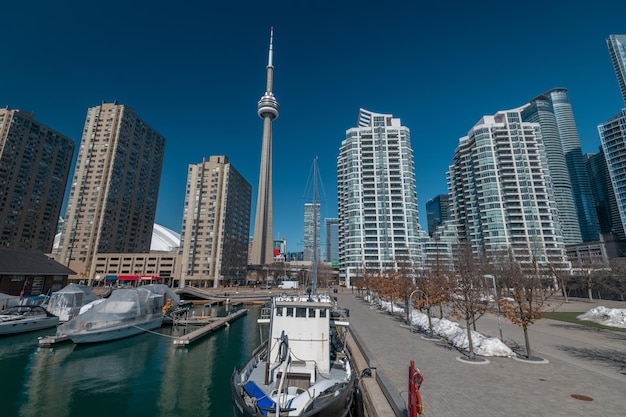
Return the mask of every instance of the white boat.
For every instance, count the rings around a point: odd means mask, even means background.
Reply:
[[[16,334],[44,329],[54,327],[59,324],[59,318],[50,313],[40,306],[27,306],[20,305],[12,307],[7,310],[0,313],[0,335]]]
[[[355,372],[345,341],[348,323],[346,316],[337,308],[335,300],[329,294],[317,294],[317,266],[316,251],[313,250],[312,285],[307,294],[274,296],[270,305],[263,308],[258,324],[269,324],[268,337],[254,352],[246,364],[232,374],[231,387],[234,404],[234,412],[237,417],[289,416],[320,417],[342,417],[357,415],[357,410],[362,410]],[[314,206],[317,207],[315,193]]]
[[[163,324],[163,308],[167,305],[166,298],[170,294],[174,297],[178,297],[165,285],[147,285],[141,287],[129,289],[120,289],[113,291],[109,297],[97,304],[93,303],[92,307],[83,313],[78,315],[58,328],[57,336],[66,336],[77,344],[105,342],[128,337],[158,328]]]
[[[46,308],[50,312],[58,316],[61,322],[66,322],[75,316],[79,314],[81,307],[99,298],[94,294],[89,286],[71,283],[60,290],[55,292],[51,296]]]

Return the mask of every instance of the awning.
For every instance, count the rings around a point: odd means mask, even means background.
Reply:
[[[153,275],[151,276],[141,276],[141,280],[157,280],[158,278],[159,277]]]
[[[119,278],[115,275],[107,275],[106,277],[105,275],[105,280],[110,281],[116,280]]]
[[[119,275],[118,278],[118,280],[123,281],[134,281],[139,280],[140,276],[138,275]]]

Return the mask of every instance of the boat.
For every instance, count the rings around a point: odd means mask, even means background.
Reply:
[[[263,326],[268,325],[267,337],[241,369],[235,369],[231,379],[231,388],[234,405],[234,414],[238,417],[255,417],[268,416],[343,417],[353,414],[356,385],[356,371],[345,343],[348,323],[346,314],[339,309],[335,299],[328,293],[317,293],[316,250],[313,250],[312,286],[304,293],[297,295],[280,294],[273,297],[270,303],[262,308],[258,323]],[[318,208],[315,200],[313,207]]]
[[[10,308],[0,313],[0,335],[18,334],[33,331],[56,327],[59,323],[59,318],[45,310],[43,307],[34,305],[19,305]]]
[[[51,296],[47,306],[48,311],[58,316],[61,322],[66,322],[75,316],[79,314],[81,307],[99,298],[94,294],[89,286],[72,283],[58,291],[54,292]]]
[[[92,307],[60,326],[57,331],[57,337],[67,337],[77,344],[98,343],[116,340],[132,336],[161,327],[164,317],[164,311],[170,303],[165,298],[172,298],[178,304],[178,296],[171,291],[167,286],[155,284],[126,289],[118,289],[113,291],[110,296],[99,303],[91,303]]]

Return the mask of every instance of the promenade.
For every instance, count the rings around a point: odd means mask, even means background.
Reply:
[[[476,364],[458,360],[462,353],[444,341],[425,341],[420,333],[410,333],[406,324],[387,313],[374,309],[348,290],[344,289],[336,294],[340,307],[349,308],[351,329],[362,343],[371,366],[375,367],[398,410],[406,411],[408,362],[413,359],[425,378],[420,391],[425,407],[425,415],[435,417],[474,416],[598,416],[609,417],[626,415],[626,333],[602,330],[546,319],[540,321],[529,328],[530,340],[534,355],[545,359],[548,363],[535,363],[508,358],[488,357],[488,363]],[[598,301],[593,303],[573,301],[566,304],[554,302],[552,308],[561,311],[586,311],[598,305],[615,308],[626,308],[625,302]],[[502,318],[504,342],[518,352],[524,353],[523,330]],[[477,322],[477,330],[484,335],[498,337],[499,333],[496,315],[486,315]],[[576,399],[571,395],[581,395],[593,399],[589,401]]]

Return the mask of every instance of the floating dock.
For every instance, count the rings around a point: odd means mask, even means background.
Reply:
[[[248,313],[248,309],[241,309],[224,317],[220,317],[203,327],[193,331],[183,336],[174,339],[173,344],[178,347],[185,347],[209,333],[220,328],[230,324],[233,321]]]
[[[38,340],[39,345],[42,347],[50,347],[55,345],[59,343],[65,342],[69,340],[69,336],[46,336],[44,337],[40,337]]]

